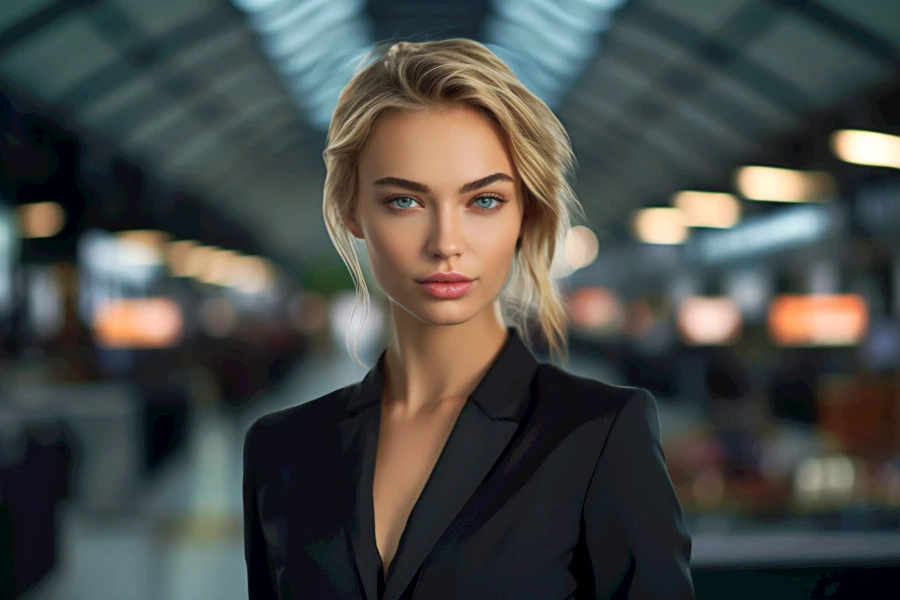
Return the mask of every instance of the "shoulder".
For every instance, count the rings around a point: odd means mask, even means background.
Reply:
[[[540,363],[536,378],[536,388],[538,395],[583,420],[591,420],[599,418],[614,419],[621,413],[635,413],[645,415],[656,412],[656,401],[648,391],[637,387],[614,385],[593,378],[576,375],[558,366],[548,363]]]
[[[320,397],[286,408],[263,415],[253,421],[246,432],[244,441],[245,449],[263,444],[267,446],[276,445],[287,440],[309,439],[310,435],[327,428],[328,423],[337,422],[352,390],[360,384],[356,383],[340,388]]]

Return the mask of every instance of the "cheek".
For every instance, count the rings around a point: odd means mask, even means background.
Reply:
[[[399,271],[406,270],[404,266],[414,264],[418,256],[416,237],[408,228],[399,230],[395,227],[389,226],[376,227],[368,228],[366,239],[367,250],[373,274],[380,278],[386,277],[390,278]]]
[[[518,229],[514,227],[508,227],[501,231],[495,231],[490,235],[486,235],[480,238],[481,255],[493,268],[502,269],[508,268],[511,265],[515,252],[516,241],[518,236]]]

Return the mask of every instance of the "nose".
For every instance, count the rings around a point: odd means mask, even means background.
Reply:
[[[430,234],[427,248],[429,254],[441,259],[459,255],[462,250],[462,237],[460,217],[452,206],[443,206],[432,213],[431,236]]]

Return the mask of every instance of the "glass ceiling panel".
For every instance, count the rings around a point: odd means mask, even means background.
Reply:
[[[249,24],[261,38],[261,47],[281,77],[293,100],[304,110],[313,126],[322,130],[327,129],[340,91],[349,80],[358,64],[371,50],[373,44],[370,24],[363,14],[363,0],[231,0],[235,5],[247,14]]]
[[[526,86],[554,109],[558,107],[562,99],[587,64],[599,52],[601,34],[609,29],[614,19],[614,14],[627,0],[493,0],[494,15],[488,18],[485,28],[488,47],[509,65]]]

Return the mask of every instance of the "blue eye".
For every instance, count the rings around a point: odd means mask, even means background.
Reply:
[[[493,212],[499,209],[506,201],[501,198],[488,195],[477,197],[473,202],[476,208],[482,211]],[[388,200],[388,204],[400,210],[405,210],[411,208],[417,201],[413,198],[409,196],[397,196]]]
[[[395,205],[399,208],[409,208],[415,201],[410,197],[398,197],[391,200],[391,203],[399,203]]]
[[[502,203],[500,199],[492,196],[481,196],[475,200],[477,207],[483,209],[488,210],[492,210],[498,207],[490,205],[491,201],[492,202]],[[478,203],[483,203],[488,202],[488,205],[480,204]]]

